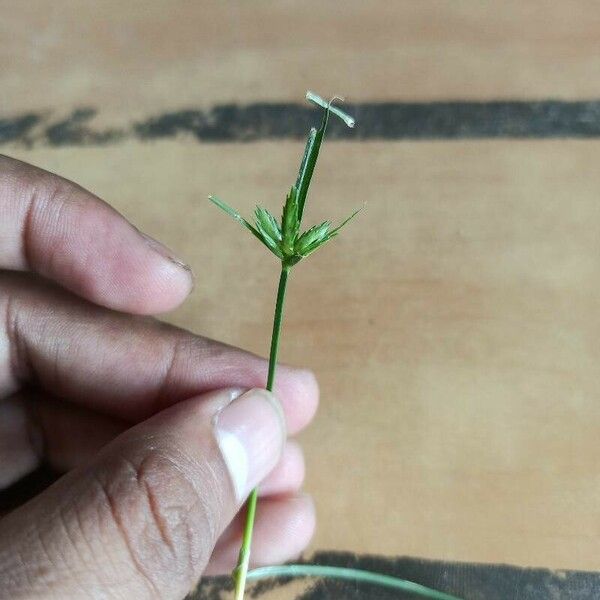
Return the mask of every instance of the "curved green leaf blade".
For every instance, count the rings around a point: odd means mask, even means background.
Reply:
[[[274,566],[260,567],[249,571],[247,575],[248,582],[273,577],[288,577],[297,578],[310,577],[325,578],[351,581],[355,583],[361,582],[399,590],[432,600],[462,600],[456,596],[430,588],[412,581],[374,572],[357,569],[332,566],[301,564],[288,564]]]
[[[298,196],[298,216],[299,222],[301,222],[308,191],[320,149],[326,130],[330,113],[334,114],[340,118],[348,127],[354,127],[355,121],[352,117],[340,109],[332,105],[313,92],[308,91],[306,95],[306,99],[316,105],[324,109],[323,119],[320,128],[316,131],[311,129],[303,157],[297,182]]]

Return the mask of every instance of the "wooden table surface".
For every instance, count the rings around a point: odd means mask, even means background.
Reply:
[[[307,209],[307,220],[340,219],[367,201],[367,207],[339,239],[294,270],[284,324],[282,360],[314,368],[321,383],[322,405],[314,426],[302,436],[308,463],[307,489],[316,499],[320,524],[311,550],[581,570],[600,570],[600,167],[599,108],[594,102],[600,96],[599,9],[593,2],[334,2],[42,1],[0,1],[0,151],[71,178],[110,202],[141,228],[165,241],[190,263],[198,278],[194,294],[166,319],[199,333],[267,354],[278,265],[264,249],[204,199],[215,192],[248,214],[258,202],[277,211],[295,175],[304,143],[288,117],[300,113],[304,91],[345,95],[358,111],[355,135],[325,145]],[[469,101],[476,101],[497,129],[469,123]],[[378,102],[404,111],[402,124],[386,113],[385,126],[377,126]],[[426,110],[429,140],[410,132],[411,115],[417,118]],[[463,588],[468,598],[518,597],[484,592]],[[530,131],[527,116],[540,109],[544,122]],[[526,133],[511,127],[513,116],[523,110]],[[573,128],[561,128],[562,113],[575,115]],[[259,113],[255,126],[243,120]],[[361,112],[369,118],[361,131]]]

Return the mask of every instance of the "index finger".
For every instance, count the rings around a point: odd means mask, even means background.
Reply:
[[[153,314],[170,310],[182,302],[192,289],[192,274],[188,267],[173,257],[168,249],[141,233],[113,208],[83,188],[58,176],[27,164],[4,156],[0,156],[0,268],[15,270],[29,270],[56,281],[69,290],[95,303],[126,312],[142,314]]]
[[[267,361],[247,352],[191,333],[153,319],[136,317],[91,305],[53,286],[14,274],[3,274],[0,287],[0,348],[4,338],[5,352],[0,358],[0,396],[11,394],[30,383],[58,398],[130,423],[139,422],[171,405],[209,391],[226,388],[255,388],[264,386],[267,379]],[[283,404],[288,430],[292,434],[302,429],[312,419],[318,403],[318,387],[312,373],[279,365],[275,382],[275,391]]]

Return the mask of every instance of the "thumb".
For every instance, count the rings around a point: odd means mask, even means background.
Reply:
[[[102,450],[93,463],[71,472],[30,502],[0,521],[0,598],[68,598],[91,597],[140,598],[182,598],[197,582],[210,557],[217,538],[239,509],[249,493],[274,467],[279,460],[286,437],[282,411],[274,395],[263,390],[252,390],[243,394],[229,390],[205,395],[175,405],[127,431]]]

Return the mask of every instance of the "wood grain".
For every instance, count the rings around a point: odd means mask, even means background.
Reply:
[[[366,201],[368,207],[340,238],[293,272],[282,346],[283,360],[313,367],[322,384],[322,407],[315,424],[303,437],[309,470],[307,488],[316,498],[320,520],[314,548],[575,569],[599,569],[600,477],[600,366],[600,239],[599,168],[600,141],[444,141],[440,142],[335,142],[325,147],[307,212],[309,220],[339,219]],[[89,103],[113,118],[222,101],[299,100],[308,86],[324,93],[341,92],[357,100],[397,99],[600,98],[596,36],[600,14],[594,3],[349,2],[345,3],[59,2],[2,3],[1,112],[8,115],[24,108],[66,110]],[[174,247],[193,267],[198,277],[195,293],[169,320],[203,334],[267,354],[278,265],[261,247],[204,200],[214,192],[247,213],[259,202],[276,210],[295,175],[303,145],[293,141],[204,145],[187,138],[147,143],[131,140],[102,148],[7,147],[4,152],[70,177],[112,203],[140,227]]]
[[[101,105],[104,112],[119,115],[208,104],[215,101],[298,100],[310,86],[325,95],[339,93],[355,100],[398,99],[597,98],[600,94],[600,57],[597,51],[600,12],[594,1],[472,2],[467,0],[401,1],[397,2],[348,0],[342,3],[315,0],[271,2],[264,0],[241,2],[174,0],[115,1],[61,0],[52,3],[45,0],[1,0],[0,45],[3,108],[69,108],[75,105]]]

